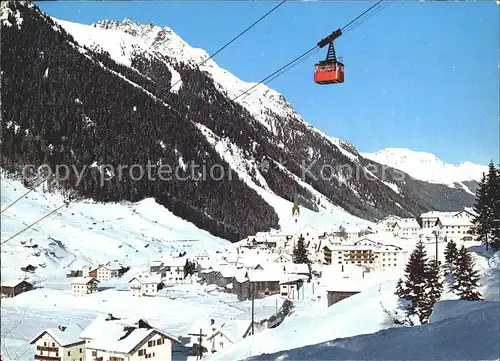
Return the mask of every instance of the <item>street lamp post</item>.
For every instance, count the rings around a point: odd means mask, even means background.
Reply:
[[[438,239],[439,231],[434,230],[432,233],[435,235],[435,258],[436,264],[438,261]]]

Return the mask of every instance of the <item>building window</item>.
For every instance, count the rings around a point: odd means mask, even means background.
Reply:
[[[138,352],[138,356],[143,356],[145,354],[145,350],[144,349],[140,349]]]
[[[47,342],[44,342],[44,346],[47,346]]]
[[[97,351],[92,351],[92,357],[97,357]]]
[[[80,353],[83,353],[83,348],[80,348]]]
[[[69,352],[68,350],[68,356],[72,355],[71,354],[70,350]]]
[[[52,346],[53,347],[55,347],[55,343],[53,341]]]

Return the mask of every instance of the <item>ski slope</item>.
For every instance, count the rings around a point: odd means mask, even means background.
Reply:
[[[70,204],[1,246],[2,281],[24,277],[24,272],[19,269],[30,264],[37,267],[35,276],[29,279],[36,281],[65,277],[66,269],[79,268],[85,264],[104,263],[116,260],[130,266],[147,265],[150,260],[161,252],[181,252],[212,251],[231,246],[229,241],[216,237],[190,223],[176,216],[152,199],[145,199],[137,203],[111,203],[101,204],[90,201],[82,201]],[[1,235],[2,243],[13,235],[63,204],[63,199],[61,195],[45,192],[42,185],[1,214]],[[2,209],[27,191],[20,181],[1,178],[1,199]],[[29,245],[37,245],[37,248],[28,248]]]

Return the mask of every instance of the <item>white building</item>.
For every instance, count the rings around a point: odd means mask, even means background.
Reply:
[[[287,298],[292,299],[299,299],[299,291],[302,283],[307,281],[308,277],[300,275],[286,275],[280,282],[280,295]]]
[[[187,258],[183,257],[176,258],[163,258],[163,267],[160,272],[161,276],[165,279],[166,283],[169,284],[182,283],[185,278],[186,266],[187,262]]]
[[[420,229],[420,225],[415,219],[411,218],[402,218],[394,223],[393,231],[394,235],[398,237],[407,239],[412,238],[417,238],[419,234]]]
[[[89,273],[90,276],[95,278],[100,281],[107,281],[113,278],[117,278],[121,275],[120,274],[121,267],[115,264],[109,264],[105,265],[100,265],[96,267],[93,267],[93,268]]]
[[[406,256],[407,252],[401,248],[393,245],[382,245],[374,248],[375,258],[374,267],[375,271],[382,272],[400,271],[400,270],[404,269],[406,262]]]
[[[392,215],[390,215],[379,221],[376,225],[377,233],[393,233],[394,231],[394,227],[397,221],[400,221],[401,219],[400,217]]]
[[[160,288],[161,280],[161,275],[157,274],[155,275],[139,275],[133,278],[129,282],[129,286],[132,292],[133,296],[156,296]]]
[[[178,340],[165,332],[152,327],[147,321],[141,319],[136,322],[131,322],[130,320],[117,318],[111,315],[100,315],[81,333],[80,337],[85,340],[86,352],[86,356],[87,360],[125,361],[137,361],[145,359],[151,359],[165,361],[172,361],[172,342],[178,342]]]
[[[78,296],[95,293],[98,289],[97,285],[98,285],[99,281],[92,277],[82,277],[74,278],[71,282],[72,289],[72,293],[74,296]]]
[[[432,211],[421,214],[419,218],[420,218],[422,226],[422,228],[426,229],[427,228],[432,228],[436,226],[439,219],[439,218],[444,217],[451,217],[457,214],[459,212],[445,212],[435,211]]]
[[[473,239],[471,234],[469,233],[472,228],[472,224],[470,218],[466,216],[456,217],[440,217],[437,223],[437,226],[439,230],[439,235],[449,240],[452,239],[455,241],[470,241]]]
[[[85,341],[80,338],[80,333],[84,330],[80,327],[76,325],[63,326],[61,325],[55,328],[48,328],[34,338],[30,343],[35,345],[35,354],[34,358],[40,360],[80,361],[86,361],[85,346]]]

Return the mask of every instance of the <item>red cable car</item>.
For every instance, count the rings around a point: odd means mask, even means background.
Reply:
[[[314,75],[314,81],[318,84],[335,84],[344,82],[344,64],[338,61],[336,57],[333,40],[341,35],[341,31],[342,30],[338,29],[326,38],[321,40],[318,44],[320,48],[324,47],[327,43],[329,45],[326,59],[315,64]]]

